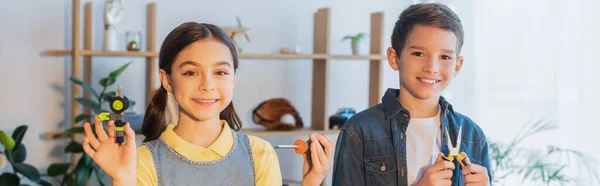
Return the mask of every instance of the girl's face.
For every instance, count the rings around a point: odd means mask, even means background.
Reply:
[[[235,82],[234,65],[231,52],[227,46],[214,39],[207,39],[192,43],[181,51],[175,58],[171,68],[171,73],[169,76],[162,68],[160,71],[161,81],[166,90],[173,93],[178,104],[180,112],[182,117],[188,117],[196,121],[203,121],[211,119],[218,118],[221,111],[225,109],[232,101],[233,89]]]

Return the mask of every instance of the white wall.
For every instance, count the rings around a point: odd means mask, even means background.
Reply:
[[[27,162],[44,172],[49,164],[65,160],[62,152],[66,141],[48,141],[41,137],[42,133],[62,130],[69,125],[69,112],[70,84],[68,80],[71,70],[69,57],[41,56],[42,51],[49,49],[71,49],[71,1],[38,1],[1,1],[0,6],[0,62],[3,67],[0,71],[0,84],[2,88],[0,99],[0,116],[3,120],[0,129],[10,132],[22,123],[31,126],[23,143],[29,148]],[[331,54],[351,54],[349,43],[340,41],[344,35],[370,31],[370,12],[385,11],[384,47],[390,46],[389,41],[395,20],[407,2],[390,0],[361,1],[357,0],[313,0],[303,1],[281,0],[266,0],[244,1],[225,0],[221,1],[157,1],[157,51],[168,32],[178,25],[187,21],[206,22],[224,26],[236,26],[235,16],[240,16],[243,25],[252,28],[248,33],[252,42],[240,41],[246,53],[277,53],[281,46],[299,45],[306,52],[312,52],[313,14],[320,8],[331,7]],[[274,97],[287,97],[298,108],[306,124],[310,125],[310,116],[312,64],[310,60],[242,60],[237,78],[234,100],[235,105],[247,128],[261,127],[250,121],[251,110],[261,101]],[[334,60],[331,67],[330,78],[329,114],[333,114],[340,107],[353,107],[360,110],[367,108],[368,61],[350,61]],[[139,58],[94,57],[93,62],[93,76],[94,88],[99,88],[96,82],[110,71],[129,61],[134,62],[117,82],[125,88],[126,95],[139,103],[133,110],[139,113],[143,113],[144,85],[144,60]],[[122,39],[126,30],[140,30],[145,39],[146,5],[150,0],[130,0],[124,2],[126,13],[116,29]],[[290,152],[278,151],[284,179],[301,180],[301,158]],[[102,1],[94,1],[93,49],[98,50],[102,49]],[[397,76],[384,62],[384,87],[398,87]],[[302,136],[265,138],[274,144],[287,144]],[[370,50],[368,40],[359,47],[364,54]],[[83,11],[83,4],[90,1],[81,1]],[[142,46],[146,47],[143,39]]]

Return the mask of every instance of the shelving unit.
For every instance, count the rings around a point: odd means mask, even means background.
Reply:
[[[381,66],[384,59],[383,50],[383,12],[371,13],[370,34],[370,55],[361,56],[355,55],[330,55],[330,40],[331,12],[329,8],[318,9],[314,16],[313,54],[254,54],[240,53],[238,58],[242,59],[283,60],[313,60],[311,119],[310,117],[311,127],[292,131],[267,131],[263,129],[241,129],[242,133],[261,137],[272,136],[305,136],[313,132],[331,134],[338,134],[340,130],[329,130],[328,113],[328,87],[330,83],[328,77],[331,60],[369,60],[369,94],[368,98],[370,107],[377,104],[381,95]],[[132,57],[142,57],[146,59],[145,100],[148,104],[156,89],[155,85],[156,75],[158,74],[157,63],[158,52],[156,50],[156,3],[147,4],[146,50],[137,52],[123,51],[97,51],[92,49],[92,2],[84,4],[83,49],[80,44],[81,40],[80,35],[80,0],[72,0],[72,50],[46,50],[44,55],[53,56],[70,56],[72,60],[72,67],[71,76],[82,80],[91,85],[92,73],[91,65],[93,56]],[[67,119],[72,122],[75,116],[81,113],[91,114],[90,109],[84,109],[80,112],[79,105],[73,100],[81,95],[82,89],[72,83],[71,99],[69,100],[71,105],[71,118]],[[50,132],[43,135],[48,139],[57,139],[68,138],[59,133]],[[70,139],[81,141],[83,135],[73,135]],[[88,92],[83,92],[84,98],[92,98]],[[135,137],[142,140],[144,136],[139,134]],[[83,74],[80,70],[83,56]],[[71,123],[72,127],[79,126],[79,123]],[[73,160],[78,156],[73,155]]]
[[[383,13],[379,12],[371,14],[370,42],[370,55],[359,56],[355,55],[333,55],[329,53],[330,43],[331,12],[329,8],[318,9],[314,17],[313,54],[255,54],[239,53],[239,59],[285,60],[312,60],[313,64],[311,119],[311,128],[289,131],[267,131],[260,129],[242,129],[241,132],[257,136],[283,136],[304,135],[313,132],[333,134],[337,134],[337,131],[329,131],[328,114],[328,91],[329,81],[328,76],[331,60],[369,60],[369,64],[369,107],[377,104],[381,95],[381,65],[385,57],[382,53],[383,36]],[[73,50],[46,50],[45,54],[51,56],[70,56],[72,60],[72,76],[81,79],[82,75],[84,82],[91,83],[91,70],[92,57],[96,56],[131,57],[146,57],[146,63],[145,96],[146,104],[150,101],[157,87],[154,87],[156,76],[158,72],[156,61],[159,52],[155,51],[156,21],[156,3],[147,4],[147,18],[146,51],[133,52],[127,51],[96,51],[91,49],[92,43],[92,3],[86,3],[84,7],[84,32],[83,36],[84,42],[82,50],[80,44],[80,14],[79,10],[80,0],[73,0],[72,44]],[[81,89],[73,84],[71,99],[71,116],[75,118],[80,112],[79,105],[73,100],[80,96]],[[51,139],[64,137],[57,133],[46,133],[46,137]],[[80,72],[81,57],[83,57],[83,73]],[[91,98],[90,94],[84,91],[84,97]],[[91,114],[90,109],[84,109],[83,113]],[[72,126],[80,125],[72,122]]]

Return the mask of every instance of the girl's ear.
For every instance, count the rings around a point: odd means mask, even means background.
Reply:
[[[159,72],[160,77],[162,86],[164,87],[167,92],[171,92],[172,94],[172,88],[171,79],[170,75],[169,75],[162,69],[160,69]]]
[[[393,70],[397,71],[399,70],[398,59],[397,51],[395,51],[395,49],[391,47],[390,46],[387,50],[387,56],[389,64],[392,68]]]

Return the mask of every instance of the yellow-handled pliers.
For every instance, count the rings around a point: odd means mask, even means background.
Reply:
[[[456,146],[453,146],[453,145],[447,129],[447,127],[445,131],[445,136],[447,141],[447,145],[449,150],[449,154],[448,155],[443,157],[446,161],[452,162],[456,159],[462,167],[464,167],[468,165],[466,161],[467,157],[466,155],[462,155],[460,152],[460,148],[462,135],[462,126],[460,126],[459,129],[458,135],[456,141]]]

